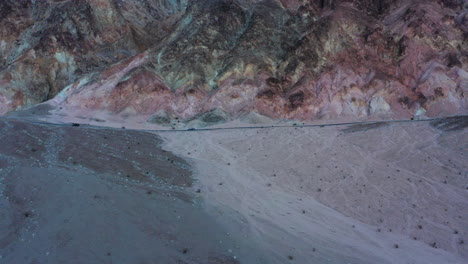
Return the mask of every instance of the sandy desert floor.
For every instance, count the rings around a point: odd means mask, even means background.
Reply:
[[[328,263],[466,263],[468,248],[466,244],[468,227],[468,117],[460,117],[429,122],[387,123],[321,127],[299,127],[206,131],[146,132],[123,129],[82,126],[36,124],[19,119],[0,118],[0,263],[219,263],[299,263],[303,264]]]

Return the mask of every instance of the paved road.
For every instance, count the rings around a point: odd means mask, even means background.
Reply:
[[[339,123],[315,124],[311,124],[283,125],[245,126],[214,128],[199,128],[177,129],[142,129],[120,128],[101,126],[96,126],[87,124],[65,123],[53,123],[36,120],[16,118],[6,117],[0,117],[0,119],[6,119],[19,121],[24,122],[26,121],[33,124],[63,127],[68,127],[73,125],[83,127],[97,129],[114,129],[118,130],[125,129],[133,131],[156,132],[198,132],[205,131],[228,130],[258,129],[285,128],[292,128],[296,127],[298,128],[321,127],[339,126],[360,125],[370,124],[389,123],[405,123],[428,122],[443,120],[449,118],[460,117],[464,118],[468,118],[468,114],[467,116],[452,116],[437,118],[415,119],[388,120],[370,121],[347,122]]]

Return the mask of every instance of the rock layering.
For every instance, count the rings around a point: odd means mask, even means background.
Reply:
[[[462,0],[400,0],[396,1],[342,0],[303,1],[297,0],[231,0],[173,1],[150,0],[23,1],[4,0],[0,4],[0,114],[48,101],[56,114],[75,113],[91,116],[98,111],[119,116],[139,116],[149,120],[181,119],[189,120],[215,111],[228,118],[235,118],[250,112],[255,112],[269,117],[305,120],[347,118],[408,118],[416,116],[440,116],[467,113],[468,70],[467,61],[468,11]]]

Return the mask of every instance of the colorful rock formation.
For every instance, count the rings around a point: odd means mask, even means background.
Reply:
[[[467,113],[468,72],[467,61],[468,11],[461,0],[401,0],[397,1],[341,0],[304,1],[296,0],[267,0],[261,1],[231,0],[176,1],[140,0],[34,1],[2,1],[0,28],[0,114],[46,101],[55,108],[54,114],[75,112],[92,116],[95,111],[103,111],[112,115],[143,116],[150,119],[155,114],[188,120],[212,111],[222,112],[233,119],[251,111],[274,118],[306,120],[348,118],[408,118],[416,116],[442,116]]]

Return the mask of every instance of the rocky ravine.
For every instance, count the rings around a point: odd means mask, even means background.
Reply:
[[[30,106],[49,100],[52,115],[95,116],[97,112],[109,115],[165,124],[171,119],[188,120],[206,115],[217,120],[235,118],[252,111],[269,117],[306,120],[347,118],[407,118],[415,116],[440,116],[466,113],[468,84],[467,57],[468,12],[462,0],[400,0],[396,1],[340,0],[313,1],[281,0],[247,1],[243,0],[161,1],[157,0],[15,1],[7,0],[0,2],[0,114]]]

